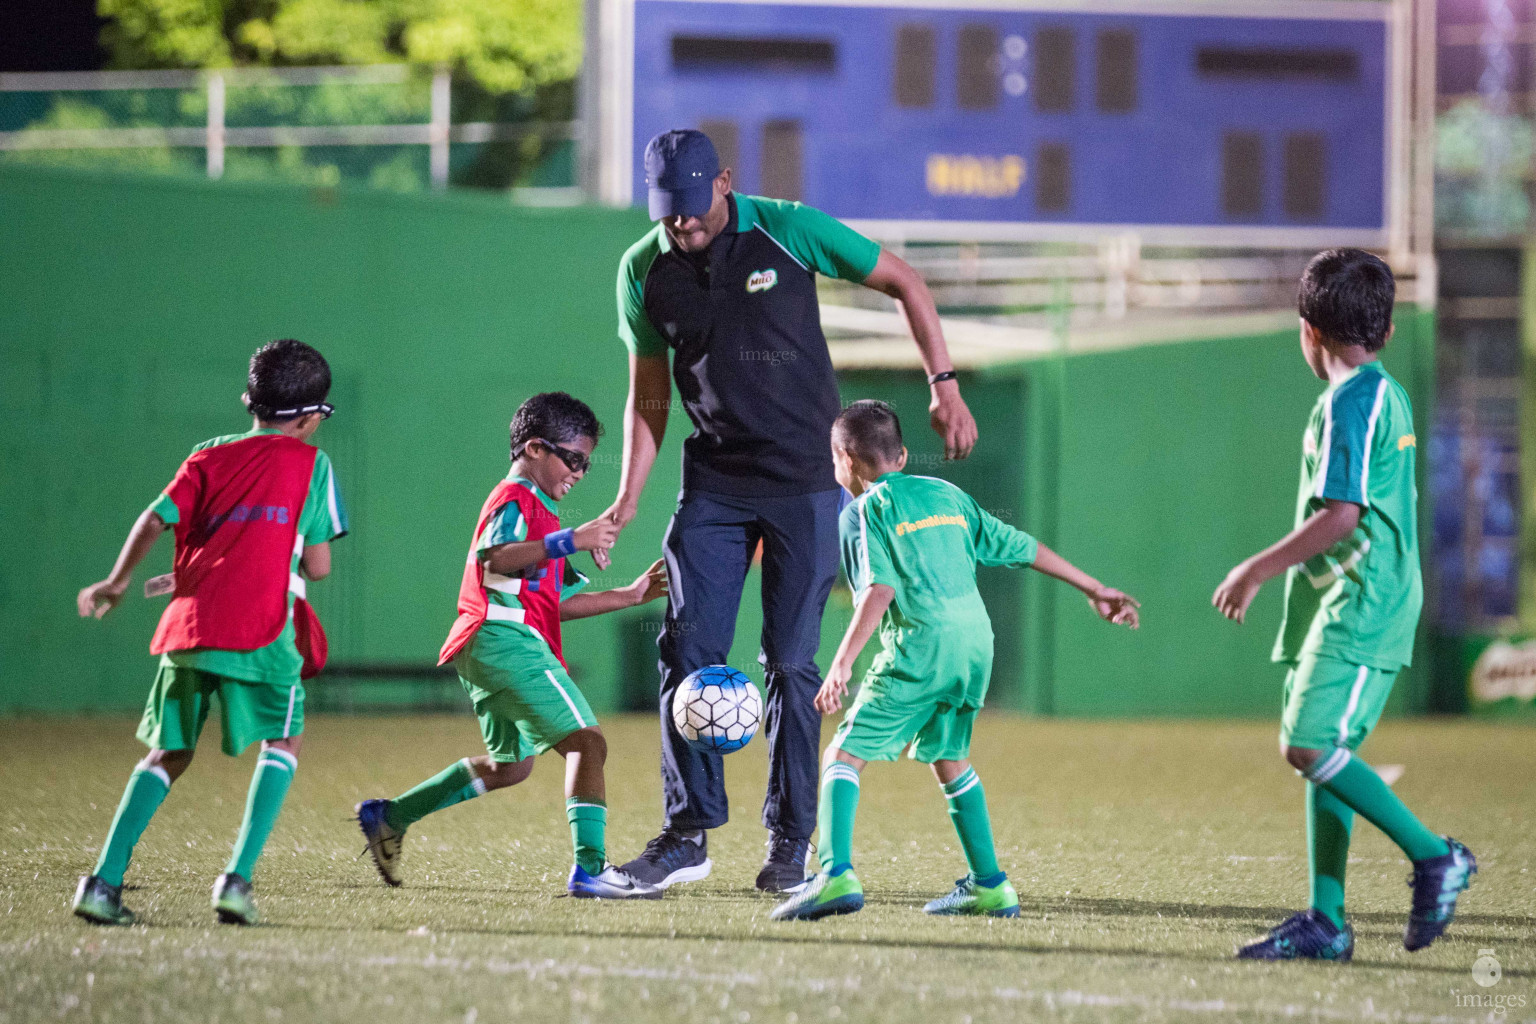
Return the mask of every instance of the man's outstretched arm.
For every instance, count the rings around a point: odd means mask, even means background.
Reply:
[[[887,250],[881,250],[875,269],[862,281],[865,286],[890,296],[899,303],[920,353],[925,372],[929,375],[953,370],[934,300],[922,277],[905,261]],[[969,455],[978,439],[978,431],[974,418],[960,394],[958,381],[948,380],[930,386],[930,409],[932,429],[944,439],[946,458],[963,459]]]
[[[630,385],[625,411],[621,478],[617,497],[603,515],[622,529],[636,516],[640,498],[664,437],[671,395],[671,384],[667,357],[630,355]],[[592,553],[599,567],[606,568],[607,554],[605,550]]]

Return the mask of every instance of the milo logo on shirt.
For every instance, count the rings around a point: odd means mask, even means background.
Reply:
[[[747,280],[746,289],[747,293],[754,293],[769,290],[777,284],[777,274],[775,269],[771,269],[753,272]]]

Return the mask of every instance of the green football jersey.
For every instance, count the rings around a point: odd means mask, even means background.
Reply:
[[[239,651],[208,648],[167,652],[161,656],[161,665],[192,668],[241,681],[290,685],[298,682],[303,660],[296,643],[292,611],[294,595],[291,590],[287,597],[290,614],[277,639],[264,647],[249,651]],[[297,573],[303,547],[337,539],[347,533],[347,521],[330,459],[324,451],[318,451],[306,500],[298,522],[298,542],[291,558],[290,573]],[[179,510],[169,496],[162,493],[150,507],[168,526],[179,521]],[[245,433],[217,437],[196,446],[195,451],[260,435],[282,433],[275,428],[262,428]]]
[[[1038,546],[1034,538],[992,516],[960,488],[938,478],[886,473],[840,514],[840,535],[843,566],[858,601],[872,583],[890,586],[896,593],[879,626],[881,648],[864,683],[899,699],[926,700],[958,707],[982,706],[991,666],[993,631],[975,580],[976,565],[1026,567],[1034,562]]]
[[[1285,588],[1285,614],[1272,659],[1292,663],[1305,654],[1329,655],[1354,664],[1394,671],[1410,664],[1423,593],[1417,540],[1415,460],[1416,444],[1411,405],[1405,389],[1377,362],[1370,362],[1324,391],[1313,409],[1305,434],[1295,522],[1298,527],[1332,500],[1350,501],[1363,507],[1359,527],[1330,550],[1288,571]]]

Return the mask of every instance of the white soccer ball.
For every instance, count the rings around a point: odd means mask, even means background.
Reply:
[[[722,754],[736,751],[747,745],[755,734],[762,719],[762,701],[759,692],[746,675],[728,666],[711,664],[689,674],[675,691],[671,711],[674,724],[681,735],[692,745]]]

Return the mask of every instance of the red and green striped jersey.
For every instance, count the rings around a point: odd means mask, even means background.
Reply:
[[[527,631],[542,639],[563,663],[559,609],[560,601],[580,591],[589,581],[565,558],[543,559],[517,575],[496,574],[483,560],[485,551],[504,544],[541,539],[561,529],[554,502],[531,480],[513,472],[494,489],[482,509],[467,560],[458,603],[459,615],[440,653],[440,664],[445,664],[459,653],[479,629],[503,629]]]

